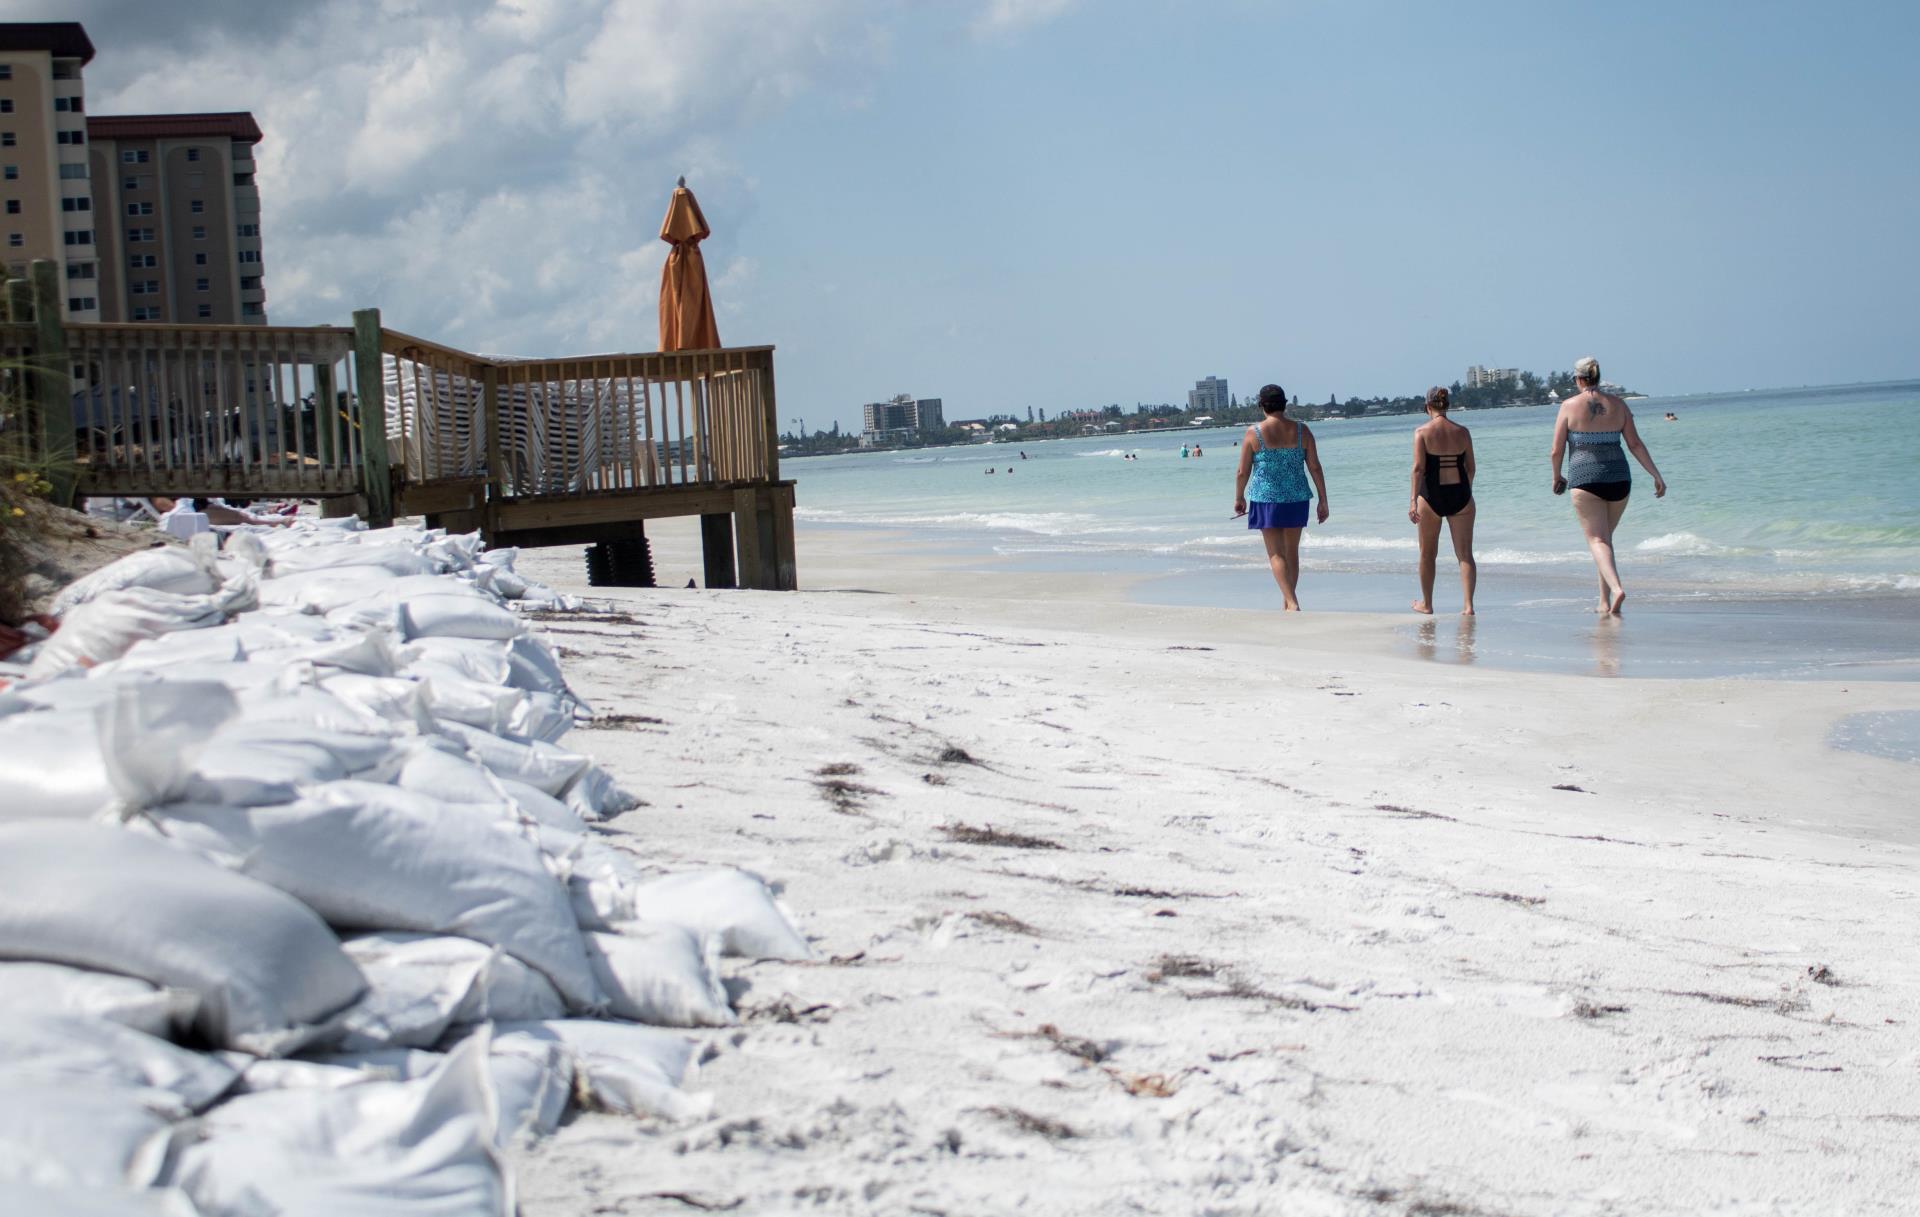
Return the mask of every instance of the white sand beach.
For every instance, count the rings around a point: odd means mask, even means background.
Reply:
[[[960,577],[886,539],[802,530],[799,594],[585,588],[577,549],[524,554],[523,571],[618,609],[548,624],[572,680],[605,718],[568,738],[647,802],[612,823],[649,862],[737,863],[775,880],[820,957],[810,964],[728,961],[743,1026],[713,1033],[692,1086],[713,1096],[711,1118],[687,1124],[585,1114],[517,1157],[521,1207],[532,1217],[683,1212],[1400,1214],[1911,1213],[1920,1168],[1920,967],[1912,948],[1920,891],[1915,766],[1828,747],[1832,724],[1850,712],[1920,709],[1916,683],[1602,680],[1419,663],[1388,643],[1401,618],[1128,606],[1114,583],[1046,576]],[[692,530],[653,529],[662,584],[698,574]]]

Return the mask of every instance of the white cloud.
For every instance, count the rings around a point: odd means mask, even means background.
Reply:
[[[986,36],[1010,33],[1049,22],[1061,16],[1076,4],[1078,0],[987,0],[982,11],[973,24],[976,35]]]
[[[90,109],[97,113],[248,109],[266,132],[258,151],[270,315],[279,323],[341,323],[351,307],[378,303],[389,325],[473,349],[527,355],[652,348],[660,267],[666,248],[656,237],[674,176],[687,172],[721,234],[715,299],[730,316],[757,287],[753,261],[726,251],[725,220],[753,213],[753,184],[727,150],[741,129],[813,88],[843,89],[885,59],[892,0],[496,0],[479,16],[472,0],[333,0],[315,5],[235,4],[233,23],[152,23],[152,9],[130,0],[81,0],[79,14],[98,50],[87,72]]]

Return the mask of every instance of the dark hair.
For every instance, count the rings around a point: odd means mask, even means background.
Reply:
[[[1444,413],[1450,408],[1450,392],[1445,386],[1434,386],[1427,391],[1425,402],[1426,407]]]
[[[1259,390],[1257,401],[1261,409],[1268,413],[1282,413],[1287,407],[1287,396],[1283,388],[1276,384],[1267,384]]]

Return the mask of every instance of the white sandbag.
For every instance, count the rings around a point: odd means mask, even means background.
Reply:
[[[496,1053],[532,1051],[535,1045],[558,1043],[572,1056],[577,1076],[597,1106],[615,1113],[657,1115],[672,1119],[700,1118],[711,1109],[709,1097],[692,1095],[678,1089],[692,1074],[697,1043],[684,1035],[629,1023],[579,1020],[544,1020],[537,1022],[495,1024],[492,1044]]]
[[[172,633],[135,642],[118,660],[117,670],[123,672],[147,669],[164,669],[177,663],[232,663],[244,660],[247,656],[241,633],[228,625]]]
[[[398,787],[439,799],[445,802],[507,807],[515,802],[492,773],[476,762],[455,742],[438,736],[425,736],[407,742],[407,758],[392,783]]]
[[[542,826],[538,833],[541,851],[547,858],[550,871],[567,880],[577,922],[583,929],[613,931],[619,923],[639,920],[634,908],[633,891],[650,879],[630,856],[602,842],[589,830]]]
[[[239,1072],[216,1056],[195,1052],[117,1023],[73,1015],[14,1015],[0,1015],[0,1090],[17,1085],[66,1085],[111,1087],[142,1091],[141,1101],[153,1111],[178,1119],[209,1106],[232,1086]]]
[[[521,1019],[564,1016],[565,1007],[558,993],[541,974],[499,949],[469,939],[413,933],[388,932],[348,938],[343,945],[368,979],[369,993],[347,1015],[341,1048],[352,1051],[389,1047],[431,1047],[452,1025],[506,1018]]]
[[[295,574],[333,568],[381,568],[397,576],[421,575],[441,573],[446,567],[445,560],[422,551],[409,544],[377,544],[350,543],[312,546],[274,552],[272,569],[276,580]]]
[[[423,1213],[484,1217],[512,1217],[515,1205],[511,1180],[496,1151],[498,1101],[489,1067],[489,1038],[483,1031],[450,1052],[432,1076],[409,1082],[369,1082],[332,1088],[290,1088],[238,1096],[199,1118],[199,1139],[182,1148],[167,1181],[185,1190],[202,1209],[215,1214],[269,1212],[281,1217],[410,1217]]]
[[[668,876],[638,886],[632,895],[636,913],[641,919],[684,926],[697,934],[716,936],[725,955],[784,960],[811,959],[814,954],[764,879],[749,872],[728,868]]]
[[[399,578],[395,572],[379,566],[355,566],[311,570],[285,575],[277,574],[262,581],[259,590],[259,603],[264,608],[282,609],[307,614],[322,614],[357,600],[378,595],[381,588]]]
[[[474,759],[500,777],[522,782],[546,793],[558,795],[592,764],[589,758],[544,742],[500,736],[456,722],[444,722],[439,725],[441,733],[465,746]]]
[[[525,626],[516,615],[478,594],[452,594],[437,592],[408,598],[401,605],[403,627],[408,640],[426,637],[455,637],[503,641],[512,639],[524,631]]]
[[[560,799],[514,779],[498,777],[497,782],[507,797],[523,817],[544,827],[582,835],[590,830],[587,821]]]
[[[568,695],[515,690],[519,698],[504,725],[505,733],[548,743],[556,743],[582,719],[584,712],[580,703]]]
[[[152,813],[161,830],[300,900],[341,930],[406,930],[457,935],[496,945],[542,972],[576,1010],[599,1010],[607,1001],[594,978],[566,889],[548,873],[536,844],[499,825],[498,815],[388,786],[341,780],[315,788],[298,801],[266,808],[176,803]]]
[[[601,985],[611,998],[610,1012],[617,1017],[658,1026],[726,1026],[737,1021],[718,976],[716,962],[696,935],[682,927],[660,923],[637,922],[620,925],[617,933],[587,933],[588,954]]]
[[[284,727],[305,726],[320,732],[396,737],[403,726],[323,687],[296,682],[289,687],[283,682],[280,687],[249,691],[240,697],[241,716],[251,724],[279,724]]]
[[[430,676],[440,671],[451,671],[465,678],[487,684],[502,685],[511,684],[515,670],[511,659],[516,644],[491,640],[450,637],[425,637],[414,640],[407,647],[408,661],[403,673],[412,676]]]
[[[511,732],[513,723],[523,715],[524,692],[497,684],[479,682],[449,673],[437,673],[421,680],[428,709],[439,721],[464,723],[490,733],[503,734]]]
[[[392,677],[400,666],[403,659],[392,634],[383,630],[345,631],[334,628],[325,618],[314,619],[331,636],[323,640],[300,643],[291,642],[277,647],[256,646],[250,654],[259,661],[278,664],[303,663],[324,671],[338,670],[377,677]]]
[[[380,677],[341,672],[318,672],[321,687],[399,727],[408,727],[421,732],[436,731],[436,721],[426,705],[426,691],[420,682],[393,676]]]
[[[498,569],[512,570],[521,552],[520,547],[507,546],[487,549],[480,553],[476,560],[480,563]]]
[[[268,720],[230,722],[209,736],[178,798],[190,802],[253,805],[287,802],[306,787],[353,778],[371,782],[385,782],[398,772],[406,756],[399,742],[388,736],[326,730],[311,723]]]
[[[311,1053],[300,1058],[246,1059],[241,1062],[241,1077],[234,1094],[249,1094],[288,1089],[332,1089],[378,1081],[411,1081],[431,1075],[444,1061],[444,1053],[408,1048],[384,1048],[360,1051]]]
[[[491,577],[487,585],[505,600],[517,600],[523,597],[532,585],[528,580],[507,566],[493,566],[488,568]]]
[[[291,1052],[331,1032],[330,1020],[361,996],[364,981],[318,914],[290,896],[151,838],[107,826],[48,821],[0,826],[0,958],[48,961],[117,972],[193,993],[199,998],[195,1027],[214,1044],[270,1056]]]
[[[46,1187],[0,1180],[0,1213],[10,1214],[57,1215],[61,1217],[203,1217],[184,1193],[174,1189],[136,1189],[111,1187]]]
[[[575,1091],[574,1056],[560,1043],[520,1035],[503,1050],[496,1040],[488,1060],[498,1108],[495,1142],[502,1149],[531,1143],[555,1132]]]
[[[117,659],[138,641],[177,631],[219,624],[230,614],[250,609],[256,603],[255,584],[250,580],[237,581],[207,595],[178,595],[138,587],[104,592],[75,607],[61,619],[61,628],[38,647],[28,675],[36,679]]]
[[[68,585],[54,599],[49,609],[54,616],[63,617],[72,609],[107,592],[129,588],[140,588],[182,595],[206,595],[219,586],[220,580],[207,557],[184,546],[165,545],[127,555],[96,570]]]
[[[172,1121],[146,1104],[144,1091],[63,1079],[57,1082],[11,1081],[0,1079],[0,1184],[15,1183],[51,1188],[144,1188],[158,1181],[165,1163]]]
[[[599,820],[633,809],[641,804],[639,798],[618,785],[610,773],[599,766],[590,764],[567,786],[561,796],[564,803],[584,820]]]
[[[116,796],[107,775],[91,712],[27,711],[0,718],[0,821],[39,819],[85,819],[108,810]]]
[[[548,693],[564,697],[584,705],[572,692],[565,678],[558,660],[549,646],[539,638],[524,634],[513,639],[506,651],[509,666],[506,681],[514,687],[533,692]]]
[[[171,1039],[185,1032],[197,1017],[198,996],[185,990],[160,987],[135,977],[59,964],[33,961],[0,961],[0,1020],[18,1016],[76,1016],[116,1023],[156,1037]]]

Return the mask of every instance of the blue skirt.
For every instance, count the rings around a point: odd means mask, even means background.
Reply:
[[[1248,525],[1250,529],[1280,528],[1304,528],[1308,523],[1310,499],[1291,502],[1277,503],[1254,501],[1248,503]]]

